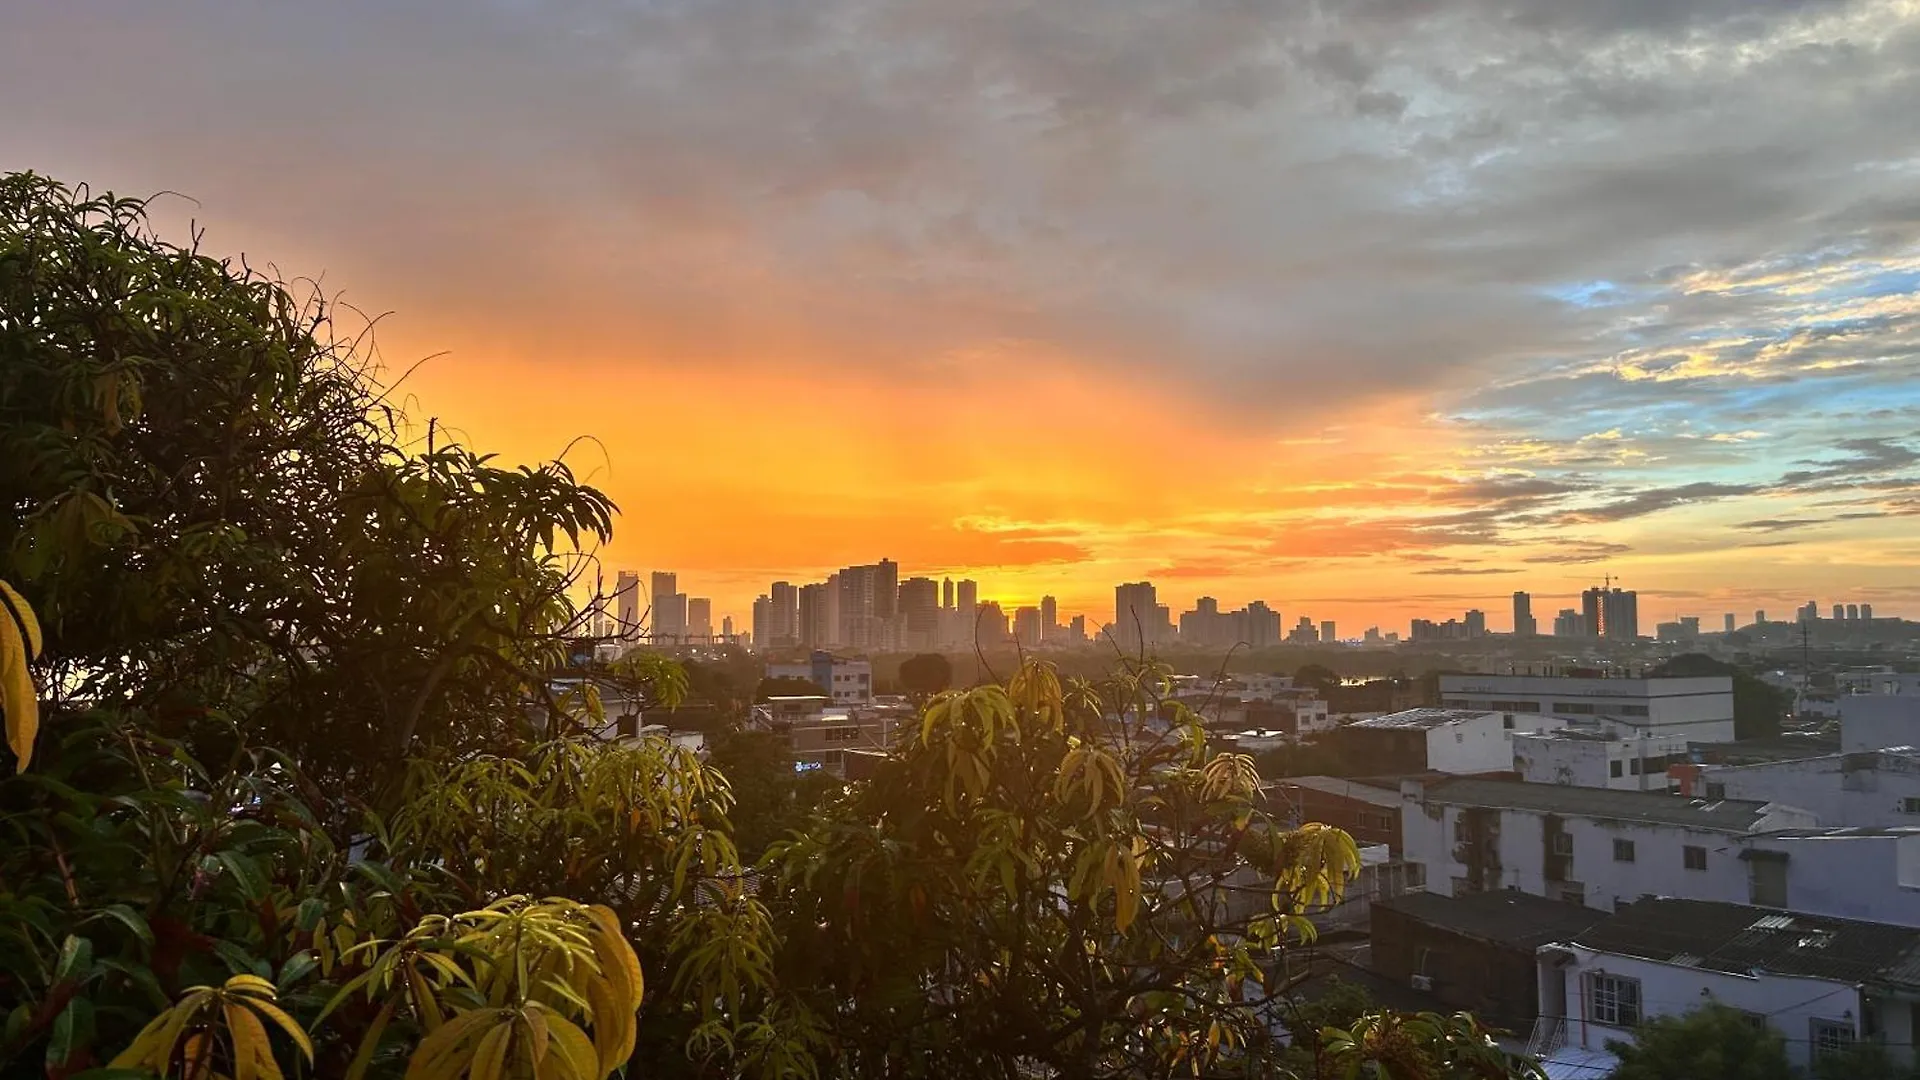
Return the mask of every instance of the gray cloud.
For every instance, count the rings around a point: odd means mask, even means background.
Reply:
[[[1602,505],[1569,512],[1564,519],[1570,522],[1592,523],[1620,521],[1655,513],[1680,506],[1753,494],[1763,489],[1760,485],[1697,482],[1677,486],[1645,490],[1626,498]]]
[[[1413,572],[1420,575],[1445,576],[1483,576],[1513,574],[1522,572],[1516,569],[1502,568],[1475,568],[1451,566],[1446,567],[1417,570]]]
[[[1819,525],[1825,523],[1817,519],[1793,518],[1789,519],[1761,519],[1737,523],[1734,528],[1746,530],[1771,533],[1797,530]]]

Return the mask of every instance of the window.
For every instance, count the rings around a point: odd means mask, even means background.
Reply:
[[[1617,759],[1610,762],[1610,776],[1614,778],[1620,778],[1623,774],[1623,763]]]
[[[1920,814],[1920,798],[1912,797],[1906,797],[1901,800],[1901,812],[1908,814]]]
[[[1615,862],[1635,862],[1635,848],[1634,841],[1616,838],[1613,842],[1613,857]]]
[[[1633,1027],[1639,1024],[1641,1017],[1640,980],[1625,977],[1595,974],[1589,976],[1589,1019],[1594,1022],[1616,1027]]]
[[[854,741],[859,738],[859,729],[855,727],[837,727],[824,729],[823,734],[824,740],[828,742],[837,742]]]
[[[1708,781],[1705,786],[1707,799],[1711,801],[1718,801],[1726,798],[1724,782],[1714,782]]]
[[[1843,1051],[1852,1046],[1856,1039],[1855,1030],[1851,1022],[1815,1018],[1810,1021],[1810,1036],[1812,1055],[1815,1059]]]
[[[1553,834],[1551,842],[1552,854],[1561,855],[1571,856],[1574,852],[1573,839],[1569,833],[1561,832]]]
[[[1683,860],[1685,869],[1703,871],[1707,869],[1706,848],[1699,846],[1690,846],[1683,846]]]
[[[1630,773],[1635,776],[1641,775],[1642,771],[1642,765],[1639,759],[1633,759],[1630,763]]]
[[[1515,720],[1512,714],[1506,714],[1503,718],[1503,727],[1507,730],[1512,730],[1515,726]]]
[[[1636,716],[1645,717],[1650,715],[1650,711],[1648,706],[1640,705],[1622,705],[1617,707],[1617,712],[1626,716]]]
[[[1494,711],[1506,711],[1522,713],[1539,713],[1539,703],[1530,701],[1490,701],[1489,708]]]
[[[1596,707],[1591,703],[1577,703],[1555,702],[1553,706],[1553,711],[1558,714],[1585,715],[1595,715]]]

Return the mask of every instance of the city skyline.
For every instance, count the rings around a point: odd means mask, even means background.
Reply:
[[[1632,582],[1652,613],[1746,611],[1871,593],[1885,615],[1920,611],[1920,227],[1909,208],[1920,116],[1908,98],[1920,26],[1896,0],[1742,7],[1702,3],[1554,5],[1205,6],[1172,21],[1155,5],[1014,5],[998,20],[941,4],[764,6],[376,5],[315,8],[148,4],[105,18],[81,5],[27,5],[0,41],[0,90],[36,106],[0,113],[0,155],[11,164],[128,195],[170,191],[153,209],[168,236],[197,221],[208,251],[324,281],[371,318],[401,405],[512,463],[567,457],[623,507],[608,566],[675,566],[738,622],[762,583],[887,552],[917,572],[973,577],[995,595],[1092,611],[1114,582],[1152,580],[1171,598],[1272,599],[1361,627],[1475,607],[1499,614],[1513,588],[1563,598],[1606,571]],[[204,72],[249,79],[244,95]]]

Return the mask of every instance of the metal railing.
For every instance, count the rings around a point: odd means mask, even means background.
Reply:
[[[1563,1047],[1566,1042],[1566,1030],[1567,1020],[1563,1017],[1553,1017],[1541,1016],[1536,1019],[1527,1046],[1527,1055],[1536,1060],[1544,1059]]]

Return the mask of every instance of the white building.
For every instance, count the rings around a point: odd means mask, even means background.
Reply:
[[[1512,734],[1517,730],[1534,730],[1551,722],[1541,717],[1469,709],[1415,708],[1360,721],[1340,729],[1341,737],[1356,759],[1368,762],[1369,772],[1382,773],[1435,771],[1462,774],[1509,771],[1513,766]]]
[[[1855,684],[1855,693],[1840,696],[1837,701],[1841,724],[1842,749],[1848,751],[1880,749],[1886,747],[1920,745],[1920,674],[1875,673],[1869,682]]]
[[[1910,1059],[1920,988],[1920,930],[1874,923],[1782,912],[1736,904],[1656,898],[1633,904],[1566,942],[1538,949],[1539,1017],[1529,1049],[1549,1062],[1604,1053],[1607,1042],[1632,1042],[1634,1027],[1648,1019],[1683,1014],[1710,1003],[1737,1009],[1784,1036],[1788,1057],[1799,1067],[1862,1040],[1882,1041],[1899,1062]]]
[[[1606,910],[1648,896],[1721,901],[1920,927],[1920,828],[1822,828],[1811,825],[1812,813],[1780,804],[1743,800],[1710,801],[1663,794],[1461,778],[1430,783],[1402,782],[1402,853],[1406,861],[1423,864],[1429,891],[1458,894],[1509,888]]]
[[[1668,777],[1668,765],[1691,761],[1685,737],[1668,735],[1644,735],[1622,738],[1586,728],[1563,728],[1542,732],[1516,731],[1513,736],[1513,770],[1528,782],[1641,791],[1670,791],[1675,783]]]
[[[1431,784],[1403,781],[1403,855],[1408,861],[1424,863],[1428,890],[1456,895],[1508,888],[1612,911],[1618,903],[1652,895],[1745,899],[1747,871],[1734,840],[1750,833],[1814,826],[1813,814],[1758,802],[1689,800],[1676,795],[1459,777]]]
[[[841,705],[867,705],[873,702],[872,666],[869,660],[839,658],[823,651],[814,651],[806,661],[767,664],[766,678],[792,678],[808,680],[826,692],[834,704]]]
[[[1728,676],[1644,679],[1466,674],[1440,676],[1441,705],[1448,708],[1549,715],[1563,722],[1622,733],[1684,736],[1697,742],[1734,739],[1732,680]]]
[[[1706,797],[1758,800],[1783,803],[1812,811],[1823,826],[1920,826],[1920,751],[1912,747],[1891,747],[1883,749],[1834,754],[1760,764],[1707,767],[1701,777]]]

